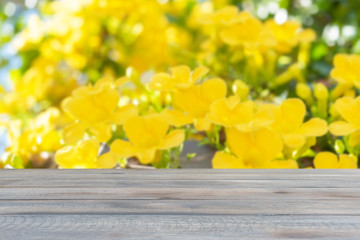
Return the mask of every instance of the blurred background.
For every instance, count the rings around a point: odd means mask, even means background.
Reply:
[[[204,65],[210,68],[211,74],[230,81],[241,79],[250,86],[253,97],[268,100],[275,96],[285,98],[295,96],[295,84],[271,86],[272,79],[279,76],[297,62],[303,52],[306,56],[306,66],[301,69],[309,84],[328,80],[334,55],[338,53],[360,53],[359,23],[360,19],[360,1],[355,0],[202,0],[22,0],[0,0],[0,105],[1,121],[20,119],[25,126],[42,112],[52,106],[59,108],[61,101],[77,87],[89,83],[93,83],[105,76],[116,78],[126,75],[132,79],[132,85],[123,89],[124,101],[132,101],[141,108],[144,100],[144,110],[149,102],[156,108],[153,98],[146,90],[144,85],[155,72],[166,71],[171,65],[186,64],[193,68],[199,65]],[[277,55],[275,72],[270,76],[265,76],[260,66],[257,73],[244,74],[252,63],[249,59],[243,64],[230,48],[223,47],[218,49],[213,45],[216,41],[207,29],[206,18],[200,25],[197,20],[199,12],[214,12],[228,5],[234,5],[240,10],[246,10],[263,22],[270,19],[281,25],[289,20],[297,21],[303,29],[312,28],[318,37],[310,44],[301,44]],[[9,137],[15,139],[24,134],[17,135],[14,127],[10,126],[0,131],[0,155],[9,145]],[[28,149],[19,143],[21,151],[37,153],[41,151]],[[264,62],[269,62],[272,55],[266,55]],[[46,146],[51,152],[58,147]],[[36,137],[30,141],[42,142]]]
[[[331,62],[334,55],[339,52],[352,53],[358,53],[360,49],[359,33],[360,1],[354,0],[256,0],[252,1],[246,0],[220,0],[214,1],[218,6],[229,4],[237,5],[239,9],[249,11],[262,20],[273,18],[278,22],[284,22],[289,18],[300,21],[304,27],[310,27],[316,31],[318,37],[317,41],[313,44],[311,53],[312,63],[311,69],[313,74],[315,74],[319,77],[326,78],[331,68]],[[0,0],[0,79],[1,83],[5,88],[9,88],[9,78],[11,78],[11,70],[16,69],[26,69],[27,65],[36,54],[34,51],[22,55],[14,49],[11,43],[17,40],[15,37],[17,33],[23,29],[29,21],[35,15],[45,18],[51,11],[46,8],[46,4],[52,0]],[[195,1],[179,0],[157,0],[162,4],[174,2],[181,2],[187,6],[188,11],[183,14],[188,14]],[[172,16],[170,12],[167,16],[169,20],[181,25],[185,16]],[[199,0],[199,2],[205,2],[205,0]],[[36,21],[33,21],[35,27]]]

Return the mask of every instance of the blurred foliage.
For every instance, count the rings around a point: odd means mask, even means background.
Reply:
[[[335,54],[342,52],[345,53],[359,53],[360,49],[359,34],[359,16],[360,2],[355,0],[256,0],[252,1],[246,0],[218,0],[213,1],[215,8],[220,8],[227,4],[237,5],[240,10],[246,10],[251,12],[263,20],[269,19],[275,17],[281,9],[285,9],[289,18],[294,19],[302,23],[303,27],[310,27],[316,31],[318,38],[312,47],[311,56],[311,64],[309,74],[310,79],[327,78],[331,68],[332,60]],[[46,8],[46,3],[53,0],[40,0],[38,1],[32,1],[37,3],[37,8],[28,8],[22,4],[16,4],[9,1],[5,3],[0,3],[0,27],[1,31],[0,40],[1,45],[8,43],[14,36],[18,32],[25,27],[26,23],[29,19],[29,15],[34,13],[39,14],[39,8],[43,15],[51,15],[52,11]],[[186,28],[186,19],[191,12],[192,8],[196,5],[196,1],[179,1],[169,0],[169,2],[185,2],[181,5],[185,5],[185,11],[180,13],[168,12],[166,16],[171,23],[181,27]],[[89,74],[93,80],[98,78],[99,74],[91,69],[95,68],[100,69],[107,65],[117,65],[110,60],[109,62],[94,63],[88,67]],[[37,52],[30,52],[22,56],[22,71],[28,69],[31,59],[36,56]],[[0,66],[4,66],[8,65],[10,60],[2,54]],[[118,66],[114,68],[120,75],[125,73],[125,69]],[[103,41],[111,41],[111,39]]]

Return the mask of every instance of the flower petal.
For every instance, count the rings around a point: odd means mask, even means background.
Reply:
[[[215,169],[236,169],[245,168],[245,167],[242,161],[238,158],[232,155],[223,152],[217,151],[212,160],[212,167]]]
[[[180,65],[172,68],[170,68],[170,72],[171,72],[175,81],[175,85],[178,87],[185,88],[189,87],[193,84],[192,83],[190,80],[190,76],[191,70],[188,66],[184,65]]]
[[[297,134],[301,134],[305,136],[321,136],[327,133],[328,130],[326,121],[323,120],[319,118],[313,118],[303,124],[302,125],[296,132]]]
[[[90,127],[90,132],[101,142],[106,142],[111,138],[112,134],[112,124],[107,123],[103,122],[101,123],[95,124],[91,129]]]
[[[115,167],[117,163],[117,161],[119,157],[115,154],[111,152],[108,152],[104,154],[100,155],[97,161],[97,168],[104,169],[110,169]]]
[[[78,142],[77,146],[68,146],[61,149],[56,152],[55,156],[55,160],[58,165],[62,168],[75,168],[79,169],[90,168],[96,168],[96,164],[97,156],[100,145],[99,141],[96,139],[89,139]]]
[[[135,147],[129,142],[123,140],[117,139],[110,145],[110,152],[112,152],[119,156],[117,157],[123,158],[127,158],[135,155],[136,151]]]
[[[89,127],[85,124],[81,123],[74,123],[67,125],[64,129],[62,135],[63,135],[63,139],[66,144],[75,144],[82,139],[85,133],[86,128]]]
[[[69,169],[73,168],[73,167],[77,160],[77,154],[76,150],[74,146],[67,146],[58,150],[55,155],[55,160],[56,164],[58,164],[60,168]]]
[[[354,147],[360,144],[360,132],[359,130],[357,131],[352,133],[349,138],[349,145],[352,147]]]
[[[187,88],[188,89],[178,91],[173,94],[173,105],[175,109],[178,109],[186,113],[192,117],[192,118],[203,117],[208,113],[211,102],[207,102],[209,101],[201,94],[201,86],[203,85],[194,85],[194,86]]]
[[[226,96],[227,91],[227,87],[225,81],[219,78],[214,78],[216,79],[211,79],[204,82],[201,86],[201,90],[202,96],[210,102],[210,103],[218,99],[223,98]]]
[[[333,135],[338,136],[345,136],[350,134],[356,131],[358,129],[354,127],[354,126],[349,123],[342,121],[338,121],[329,125],[329,130]]]
[[[281,111],[283,120],[287,125],[292,127],[292,129],[296,129],[300,127],[303,122],[304,117],[306,112],[306,108],[304,103],[299,99],[295,98],[290,99],[284,100],[280,106]]]
[[[114,81],[114,85],[117,87],[118,87],[128,82],[129,82],[129,78],[125,76],[120,78],[119,78]]]
[[[229,127],[242,122],[243,118],[242,117],[243,110],[240,105],[240,98],[237,96],[232,96],[226,99],[224,97],[213,102],[210,106],[210,113],[208,117],[211,121],[217,124]]]
[[[161,114],[152,114],[145,116],[138,116],[131,118],[126,121],[124,125],[124,129],[131,143],[132,143],[137,147],[142,148],[146,148],[153,147],[157,146],[160,142],[165,136],[169,126],[166,120]]]
[[[96,108],[98,108],[106,112],[108,116],[109,115],[112,114],[118,105],[120,97],[120,92],[119,94],[118,90],[114,89],[109,86],[102,86],[99,90],[99,92],[95,94],[91,94],[90,97],[94,100]]]
[[[199,131],[207,131],[209,130],[211,126],[211,122],[210,119],[206,118],[196,118],[194,121],[194,125],[196,130]]]
[[[342,154],[339,157],[339,168],[344,169],[357,169],[358,167],[358,161],[356,157],[352,155]]]
[[[89,110],[94,108],[90,102],[89,103],[88,98],[81,96],[77,97],[69,97],[64,99],[61,104],[63,110],[67,113],[72,117],[76,119],[81,119],[79,120],[87,121],[89,117]],[[82,88],[78,89],[81,90],[81,89]]]
[[[192,83],[194,83],[200,79],[202,77],[206,75],[209,71],[209,69],[203,66],[201,66],[197,68],[193,71],[191,78],[192,79]]]
[[[140,163],[145,164],[149,164],[153,162],[155,157],[156,149],[154,148],[149,148],[147,149],[143,149],[138,151],[136,155],[137,158],[139,159]]]
[[[306,138],[305,136],[297,134],[283,134],[282,137],[283,135],[284,144],[290,147],[295,149],[299,149],[301,147],[305,144]]]
[[[321,152],[317,154],[314,159],[314,164],[315,168],[320,169],[334,169],[338,167],[338,159],[336,154],[329,152]]]
[[[274,119],[274,115],[273,111],[270,110],[272,109],[268,109],[264,106],[265,107],[261,107],[254,115],[254,117],[252,125],[254,129],[256,129],[268,126],[273,123]]]
[[[330,73],[330,76],[337,81],[341,83],[350,83],[346,77],[345,78],[346,74],[343,73],[346,71],[347,71],[350,65],[350,60],[346,54],[336,54],[334,58],[333,59],[334,66],[335,66]]]
[[[109,121],[118,125],[123,125],[128,119],[137,115],[138,115],[138,110],[137,106],[133,105],[126,105],[115,110],[115,111],[109,119]]]
[[[168,135],[167,134],[163,141],[158,147],[159,149],[163,150],[171,148],[178,146],[182,143],[184,142],[185,136],[185,132],[182,130],[173,130],[175,131],[171,131]]]
[[[358,123],[360,119],[357,119],[360,117],[358,112],[358,108],[355,100],[351,97],[343,97],[341,98],[336,100],[335,104],[335,108],[336,110],[341,116],[344,119],[348,122],[354,124],[355,126],[357,122]]]
[[[147,133],[147,129],[144,117],[136,116],[127,120],[124,125],[124,129],[128,138],[130,142],[137,146],[139,146],[146,145],[148,141],[153,142],[155,142],[151,145],[156,145],[157,141],[153,140],[153,137],[149,134]]]
[[[246,123],[244,124],[237,124],[235,127],[236,129],[242,132],[247,133],[245,132],[250,132],[254,130],[250,124]]]
[[[294,160],[274,160],[269,163],[268,168],[273,169],[298,169],[299,167],[296,161]]]
[[[170,91],[175,89],[173,80],[169,74],[165,73],[158,73],[152,77],[151,81],[148,85],[148,88],[151,90],[156,91],[154,90],[166,91]]]
[[[169,128],[169,124],[168,123],[161,114],[151,114],[144,117],[146,126],[148,132],[150,132],[152,136],[160,141],[161,140],[164,138]]]
[[[78,153],[81,158],[81,162],[85,165],[90,166],[87,168],[94,168],[95,163],[96,161],[100,146],[100,143],[98,139],[92,138],[90,139],[84,140],[79,143],[77,147],[77,149]]]
[[[190,124],[193,122],[193,118],[181,111],[177,110],[171,110],[167,109],[161,113],[165,118],[170,125],[177,127],[183,126],[189,124]]]
[[[247,133],[239,131],[235,128],[226,128],[227,143],[230,151],[240,158],[245,164],[257,168],[261,168],[266,166],[268,162],[272,160],[281,152],[283,145],[281,137],[275,132],[271,130],[264,128],[256,131],[248,132]]]

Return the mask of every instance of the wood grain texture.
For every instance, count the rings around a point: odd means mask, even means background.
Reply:
[[[0,239],[89,239],[228,239],[360,239],[360,175],[358,170],[229,170],[187,169],[185,170],[0,170]]]

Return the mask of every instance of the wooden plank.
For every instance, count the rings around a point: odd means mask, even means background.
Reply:
[[[24,169],[20,170],[14,169],[0,169],[0,176],[16,177],[16,172],[21,172],[21,176],[29,175],[30,176],[37,177],[42,174],[49,176],[61,176],[65,175],[69,176],[101,176],[105,177],[110,176],[124,176],[161,177],[178,177],[184,175],[197,179],[197,178],[201,179],[202,176],[215,175],[224,177],[225,176],[234,176],[238,177],[245,176],[254,176],[259,177],[263,176],[272,177],[278,177],[282,178],[284,176],[288,177],[309,176],[317,177],[328,176],[342,177],[347,176],[355,176],[359,177],[359,169],[343,169],[340,171],[337,169],[303,169],[300,171],[297,169],[153,169],[107,169],[102,170],[98,169],[77,170],[71,169]]]
[[[52,215],[35,214],[31,215],[16,215],[0,216],[0,230],[2,239],[25,239],[32,240],[53,239],[133,239],[173,239],[177,240],[192,239],[282,239],[298,238],[307,239],[311,238],[324,239],[356,239],[360,234],[360,216],[339,216],[327,215],[323,216],[303,215],[209,215],[144,215],[85,215]]]
[[[106,174],[113,175],[142,175],[146,172],[147,175],[168,175],[166,176],[174,175],[174,171],[177,174],[185,174],[189,175],[196,174],[204,175],[209,174],[214,174],[219,175],[223,174],[232,175],[265,175],[267,174],[272,175],[276,175],[280,174],[285,175],[317,175],[320,177],[323,175],[329,175],[346,176],[349,174],[358,175],[359,171],[358,169],[343,169],[339,171],[339,169],[303,169],[300,171],[297,169],[135,169],[85,169],[87,170],[81,169],[20,169],[22,170],[14,169],[1,169],[0,174],[2,174],[10,176],[14,176],[14,172],[20,172],[23,174],[31,174],[35,177],[35,173],[46,173],[46,175],[62,175],[67,174],[71,175],[75,174],[82,175],[102,175]]]
[[[267,198],[275,201],[280,198],[283,199],[296,199],[300,200],[309,199],[360,199],[360,192],[358,188],[283,188],[275,186],[271,188],[238,188],[154,188],[145,186],[142,188],[3,188],[0,192],[0,200],[52,200],[81,200],[85,199],[92,200],[104,199],[109,200],[129,200],[133,199],[140,200],[160,200],[164,199],[187,200],[215,199],[218,200],[250,200]]]
[[[360,179],[355,179],[351,180],[345,179],[337,180],[327,179],[311,180],[305,179],[296,181],[296,180],[234,180],[214,180],[210,179],[206,180],[159,180],[143,179],[126,180],[112,179],[108,180],[98,179],[65,179],[39,180],[41,179],[5,180],[0,180],[0,188],[143,188],[146,181],[146,186],[149,186],[153,188],[183,188],[184,186],[190,188],[215,188],[213,189],[222,188],[266,188],[267,185],[272,186],[280,186],[284,188],[360,188]]]
[[[182,215],[186,214],[191,215],[254,215],[258,214],[277,215],[326,215],[330,213],[333,215],[360,215],[360,202],[356,199],[310,199],[301,201],[293,199],[279,199],[275,201],[271,199],[263,198],[265,199],[241,200],[185,200],[187,201],[176,200],[101,200],[44,200],[40,201],[36,200],[24,200],[0,201],[0,213],[4,215],[8,214],[10,215],[63,214],[87,214],[91,215],[104,214],[114,215],[125,214],[151,214]]]
[[[133,180],[214,180],[323,180],[334,180],[339,181],[343,180],[347,181],[352,180],[360,180],[360,175],[358,170],[344,170],[340,173],[336,170],[323,170],[317,169],[310,170],[306,169],[300,171],[286,170],[274,170],[273,172],[270,170],[227,170],[215,170],[203,169],[203,171],[193,169],[183,170],[182,169],[176,170],[96,170],[34,170],[0,170],[1,181],[15,180],[13,181],[28,180],[25,178],[30,177],[34,180],[92,180],[110,180],[114,179],[119,180],[124,180],[128,179]],[[22,173],[17,173],[19,171]]]
[[[290,239],[294,238],[337,239],[357,239],[360,234],[360,175],[358,170],[196,170],[188,170],[17,170],[0,170],[0,239],[168,239]]]

